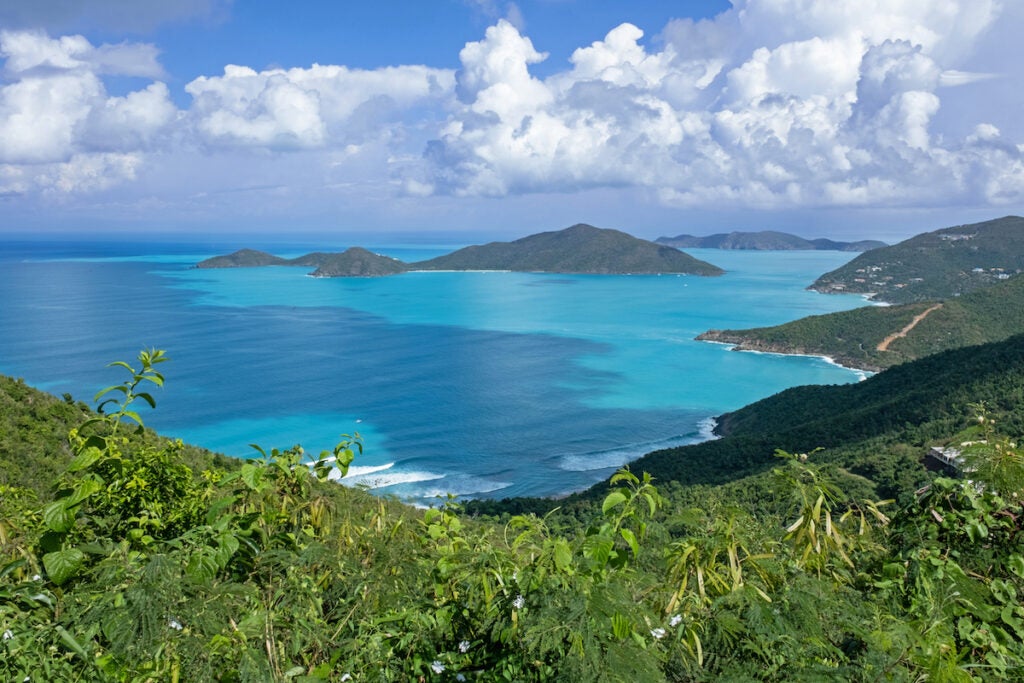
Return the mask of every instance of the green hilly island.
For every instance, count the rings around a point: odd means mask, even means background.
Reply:
[[[412,264],[416,270],[501,270],[535,272],[594,274],[638,274],[683,273],[710,276],[723,274],[722,270],[714,265],[694,258],[673,248],[642,240],[616,230],[598,228],[584,224],[578,224],[560,231],[540,233],[509,242],[498,242],[464,248],[445,256]]]
[[[694,258],[676,249],[640,239],[619,231],[578,224],[562,230],[536,234],[511,242],[499,242],[463,248],[445,256],[409,264],[355,246],[341,254],[314,253],[288,260],[265,252],[247,249],[201,261],[196,268],[260,267],[265,266],[303,266],[316,268],[312,274],[317,277],[360,277],[393,275],[412,270],[490,270],[576,274],[693,274],[707,276],[721,275],[724,271],[711,264]]]
[[[921,234],[894,245],[865,252],[843,266],[819,277],[810,288],[825,293],[846,293],[869,294],[873,300],[894,303],[904,303],[947,299],[973,291],[1024,271],[1024,217],[1008,216],[975,224],[951,227]]]
[[[276,266],[298,266],[315,268],[312,274],[317,277],[371,277],[395,274],[407,271],[407,266],[399,260],[373,253],[360,247],[353,247],[340,253],[313,252],[293,259],[287,259],[254,249],[242,249],[228,255],[213,257],[199,262],[195,267],[203,269]]]
[[[774,231],[741,232],[736,231],[728,233],[719,233],[702,237],[684,234],[673,237],[661,237],[654,241],[658,243],[678,248],[702,248],[752,250],[824,250],[862,252],[886,246],[884,242],[873,240],[864,240],[852,242],[843,242],[822,238],[809,240],[792,234]]]
[[[408,271],[408,266],[400,260],[376,254],[359,247],[353,247],[340,254],[329,254],[320,259],[316,264],[317,269],[311,274],[315,277],[372,277],[396,274]]]

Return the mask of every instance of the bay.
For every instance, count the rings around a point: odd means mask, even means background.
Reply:
[[[287,267],[203,270],[191,267],[200,259],[232,249],[207,244],[41,243],[4,244],[0,260],[0,371],[52,392],[84,399],[123,378],[105,363],[132,359],[141,347],[165,348],[172,361],[163,367],[169,381],[145,422],[163,433],[234,456],[249,457],[251,443],[284,448],[299,443],[312,453],[329,448],[344,434],[361,433],[366,447],[346,481],[416,502],[429,503],[448,493],[464,496],[561,495],[602,480],[620,466],[652,450],[707,439],[710,418],[795,385],[855,382],[864,376],[817,358],[731,352],[726,346],[696,342],[692,338],[708,328],[745,328],[864,305],[862,298],[821,295],[804,289],[816,276],[848,261],[854,254],[835,252],[756,252],[687,250],[726,269],[726,276],[599,276],[482,272],[423,272],[385,278],[310,279],[308,269]],[[389,245],[373,249],[409,261],[449,252],[455,245]],[[314,249],[292,245],[275,252],[293,256]]]

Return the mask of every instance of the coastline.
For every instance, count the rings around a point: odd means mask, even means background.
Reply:
[[[730,351],[742,352],[755,354],[770,355],[803,357],[820,359],[832,365],[861,374],[861,381],[881,371],[879,368],[861,367],[832,356],[826,354],[800,351],[789,351],[778,349],[761,349],[744,346],[744,342],[730,342],[711,339],[702,339],[698,336],[696,340],[704,343],[715,344],[729,347]]]

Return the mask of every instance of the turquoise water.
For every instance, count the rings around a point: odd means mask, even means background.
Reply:
[[[726,276],[577,276],[483,272],[425,272],[370,279],[313,279],[304,268],[197,270],[190,266],[212,252],[196,246],[66,247],[23,244],[4,250],[0,283],[0,370],[58,394],[67,391],[84,400],[121,377],[102,366],[111,359],[132,358],[143,345],[166,348],[173,361],[164,367],[169,381],[147,423],[166,433],[242,458],[254,441],[268,448],[302,443],[310,452],[329,448],[340,435],[359,431],[367,448],[348,481],[423,503],[448,492],[467,496],[558,495],[587,486],[649,450],[706,439],[710,418],[797,384],[854,382],[862,376],[816,358],[730,352],[726,346],[694,342],[693,337],[706,329],[761,326],[865,304],[860,298],[820,295],[803,289],[818,275],[848,261],[854,254],[831,252],[737,252],[691,249],[689,253],[727,269]],[[375,249],[408,261],[430,257],[451,249],[400,245]]]

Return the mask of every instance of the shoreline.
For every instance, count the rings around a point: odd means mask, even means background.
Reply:
[[[837,367],[861,374],[861,381],[880,372],[881,370],[861,367],[845,363],[841,360],[825,354],[775,350],[764,350],[744,347],[742,342],[728,342],[699,338],[695,340],[703,343],[714,344],[730,347],[729,351],[742,352],[756,354],[812,358],[819,359]]]

